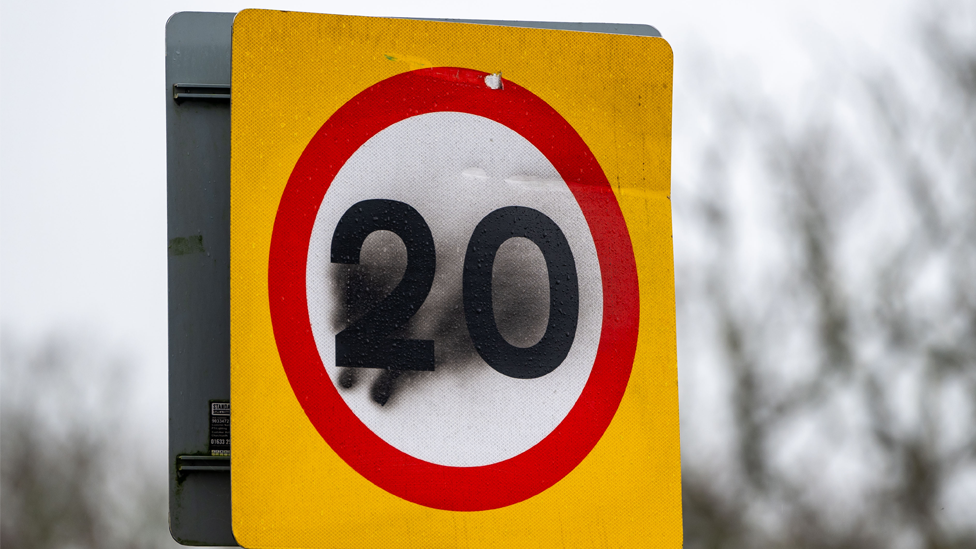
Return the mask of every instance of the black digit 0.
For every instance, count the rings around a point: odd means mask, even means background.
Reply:
[[[469,242],[464,262],[463,283],[463,300],[467,326],[477,352],[495,370],[512,378],[529,379],[545,376],[559,366],[568,354],[574,339],[578,322],[579,304],[578,280],[574,258],[564,233],[548,216],[534,209],[523,207],[511,206],[496,210],[484,218],[477,226]],[[536,243],[545,258],[550,288],[550,301],[548,324],[544,335],[540,341],[528,348],[515,347],[507,342],[498,330],[495,320],[492,297],[492,275],[494,260],[499,247],[507,240],[514,237],[524,237]]]
[[[391,370],[434,370],[434,342],[430,340],[402,339],[389,337],[390,333],[406,324],[424,302],[431,288],[435,272],[435,249],[431,231],[423,218],[413,207],[398,201],[377,199],[357,202],[344,213],[335,230],[331,246],[331,259],[333,263],[358,264],[363,243],[372,232],[383,230],[391,231],[402,239],[407,251],[407,265],[402,279],[389,295],[360,319],[336,335],[336,365],[342,367],[367,368],[381,368]]]

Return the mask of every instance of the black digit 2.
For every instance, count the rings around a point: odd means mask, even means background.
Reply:
[[[495,370],[512,378],[531,379],[546,375],[559,366],[568,354],[574,340],[578,322],[579,304],[578,278],[574,259],[565,235],[552,219],[535,209],[515,206],[498,209],[486,216],[477,226],[469,242],[465,256],[462,289],[466,323],[477,352]],[[543,338],[531,347],[521,348],[509,344],[500,333],[495,322],[492,297],[492,276],[494,260],[500,246],[507,240],[514,237],[524,237],[536,244],[544,256],[548,273],[550,296],[548,324]]]
[[[336,365],[342,367],[369,368],[381,368],[389,370],[434,370],[434,342],[430,340],[404,339],[389,337],[391,332],[404,326],[425,301],[433,283],[436,262],[434,242],[429,227],[419,212],[405,203],[391,200],[375,199],[357,202],[345,212],[337,224],[331,243],[331,259],[332,263],[359,264],[362,247],[367,237],[375,231],[385,230],[393,232],[403,241],[407,252],[407,265],[402,279],[389,295],[357,321],[336,335]]]

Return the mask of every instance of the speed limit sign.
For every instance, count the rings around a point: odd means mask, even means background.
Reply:
[[[659,38],[408,20],[379,19],[248,10],[235,19],[233,36],[231,216],[232,492],[234,534],[242,545],[255,547],[530,546],[681,546],[680,484],[670,207],[671,52]]]

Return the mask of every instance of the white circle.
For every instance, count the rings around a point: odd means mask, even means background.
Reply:
[[[307,300],[314,339],[328,375],[351,410],[374,433],[394,447],[418,459],[445,466],[484,466],[509,459],[536,445],[555,429],[575,404],[591,372],[600,338],[603,306],[602,283],[596,249],[583,214],[573,194],[544,155],[517,132],[487,118],[455,112],[437,112],[412,117],[385,128],[361,146],[338,172],[319,208],[311,236],[307,265]],[[553,372],[535,379],[514,379],[497,372],[476,354],[459,359],[443,358],[431,372],[412,372],[403,378],[388,402],[381,406],[370,397],[370,387],[382,371],[368,368],[356,369],[359,382],[345,390],[339,384],[344,369],[335,365],[335,335],[349,324],[335,319],[346,301],[336,273],[355,267],[330,263],[331,240],[339,219],[353,205],[368,198],[401,201],[415,208],[429,225],[437,249],[435,278],[428,297],[413,319],[417,339],[434,339],[436,357],[440,348],[429,317],[443,314],[446,306],[459,306],[464,253],[475,226],[490,212],[507,205],[534,208],[551,218],[565,234],[575,260],[579,285],[579,315],[576,335],[567,358]],[[363,263],[404,254],[402,244],[394,234],[383,231],[369,236],[360,257]],[[529,241],[506,248],[525,251],[524,264],[538,264],[539,250]],[[526,302],[539,299],[530,288],[518,290],[519,276],[512,276],[515,291],[526,291]],[[537,273],[524,279],[541,280]]]

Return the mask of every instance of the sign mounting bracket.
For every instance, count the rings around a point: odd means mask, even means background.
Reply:
[[[230,84],[177,83],[173,85],[173,99],[178,103],[184,100],[203,100],[230,101]]]

